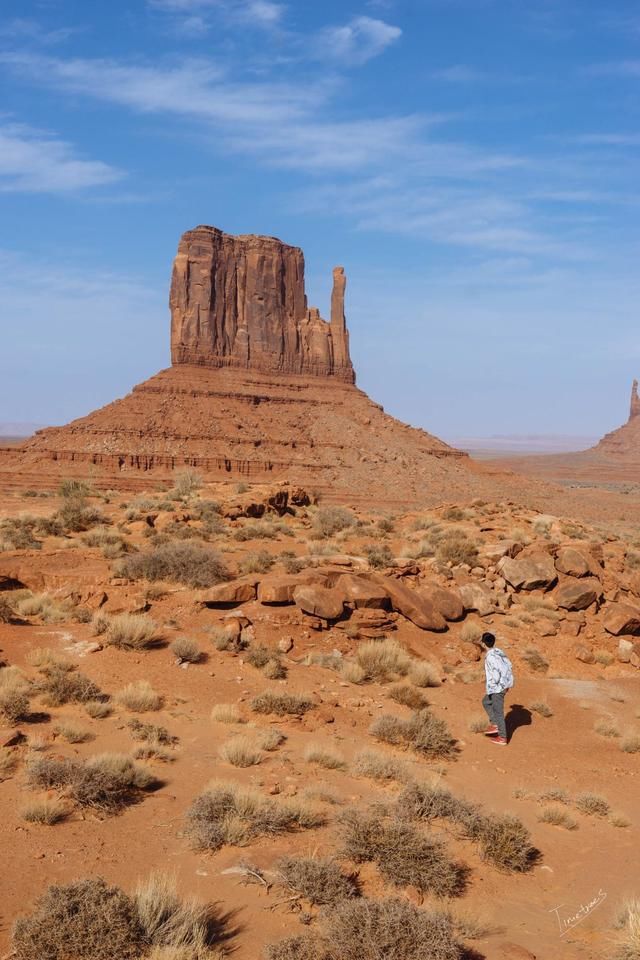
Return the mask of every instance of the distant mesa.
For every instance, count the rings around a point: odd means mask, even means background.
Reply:
[[[388,415],[356,386],[345,316],[346,275],[342,266],[334,269],[329,321],[306,302],[303,250],[269,236],[231,236],[212,226],[199,226],[182,235],[173,267],[170,295],[172,366],[135,387],[129,395],[65,426],[40,431],[15,452],[12,469],[36,480],[48,473],[98,473],[117,483],[142,483],[142,473],[166,474],[186,466],[196,468],[212,478],[283,479],[314,485],[317,490],[355,493],[365,499],[423,500],[481,492],[476,470],[466,455],[423,430],[412,428]]]

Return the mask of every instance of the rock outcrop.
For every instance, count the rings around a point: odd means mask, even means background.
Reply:
[[[640,416],[640,397],[638,394],[638,380],[634,379],[632,386],[630,405],[629,421],[638,416]]]
[[[346,279],[343,267],[335,267],[330,322],[323,320],[317,308],[307,306],[304,278],[304,258],[302,249],[285,244],[276,238],[251,235],[235,237],[210,226],[200,226],[182,235],[174,263],[170,293],[171,323],[171,358],[173,364],[195,364],[213,367],[232,367],[279,374],[304,374],[337,378],[353,384],[355,376],[350,357],[344,307]]]

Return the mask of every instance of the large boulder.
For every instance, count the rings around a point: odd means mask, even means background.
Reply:
[[[443,616],[437,610],[432,602],[416,590],[408,587],[399,581],[389,577],[377,576],[376,579],[383,585],[390,600],[392,609],[400,613],[406,618],[422,629],[433,631],[442,631],[447,629],[446,622]]]
[[[498,569],[504,579],[517,590],[549,589],[557,580],[557,574],[552,557],[547,554],[540,553],[520,559],[513,559],[505,556],[498,565]]]
[[[263,579],[258,586],[257,599],[264,604],[291,604],[295,601],[293,595],[296,587],[300,585],[301,581],[300,577],[295,575],[283,575],[279,576],[268,576]]]
[[[492,543],[485,544],[482,548],[481,553],[488,559],[492,561],[497,561],[505,557],[515,558],[520,553],[523,548],[523,544],[519,541],[511,539],[507,539]]]
[[[464,606],[459,591],[455,589],[451,589],[434,582],[432,582],[421,585],[419,593],[430,601],[438,612],[448,621],[456,621],[462,619],[464,615]]]
[[[461,585],[459,588],[459,592],[465,612],[473,611],[477,612],[480,616],[486,616],[494,612],[497,608],[496,598],[492,591],[483,583],[475,582]]]
[[[555,591],[553,597],[558,607],[571,611],[582,610],[586,609],[602,597],[602,586],[596,578],[577,579],[564,581]]]
[[[607,604],[603,619],[603,625],[605,630],[614,636],[629,635],[640,635],[640,608],[624,603]]]
[[[318,617],[325,620],[335,620],[342,615],[344,608],[344,595],[339,589],[324,587],[317,584],[300,584],[295,589],[293,593],[294,602],[304,613]]]
[[[388,609],[390,605],[388,593],[384,586],[377,581],[367,576],[363,576],[347,573],[338,577],[334,587],[342,592],[346,601],[352,603],[356,609],[363,608]]]
[[[211,607],[232,605],[255,600],[257,595],[257,580],[236,580],[210,587],[200,595],[199,601],[202,605]]]
[[[593,570],[594,562],[588,558],[579,550],[574,547],[563,547],[558,552],[555,563],[557,571],[566,575],[579,578],[587,576]]]

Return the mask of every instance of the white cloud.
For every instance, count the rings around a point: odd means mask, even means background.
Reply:
[[[231,22],[239,22],[262,28],[272,28],[278,25],[283,17],[285,6],[273,0],[148,0],[148,5],[153,9],[184,17],[181,27],[185,32],[210,29],[211,23],[208,14],[217,13]]]
[[[433,72],[432,78],[448,82],[464,84],[478,82],[486,79],[486,75],[482,72],[473,67],[463,64],[457,64]]]
[[[100,161],[83,159],[77,155],[73,146],[67,142],[45,132],[21,124],[0,123],[0,192],[69,193],[112,183],[124,176],[121,171]]]
[[[343,63],[360,65],[379,55],[390,45],[399,39],[402,33],[401,29],[384,21],[366,16],[357,16],[344,25],[328,27],[321,31],[316,42],[316,54],[321,59],[331,59]]]
[[[628,77],[640,77],[640,60],[623,60],[597,64],[590,67],[587,72],[593,75],[600,76],[606,75]]]
[[[603,146],[640,146],[640,134],[618,133],[591,133],[579,135],[573,138],[574,142],[586,145]]]

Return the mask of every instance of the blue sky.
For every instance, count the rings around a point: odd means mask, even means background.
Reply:
[[[446,437],[515,433],[600,434],[624,421],[631,378],[640,373],[640,188],[640,9],[637,3],[554,0],[357,0],[350,3],[259,0],[3,0],[0,27],[0,420],[66,421],[127,392],[133,384],[168,365],[168,289],[171,261],[181,232],[203,222],[234,232],[269,233],[305,249],[309,300],[327,316],[331,267],[342,262],[348,274],[347,311],[359,384],[394,415]]]

